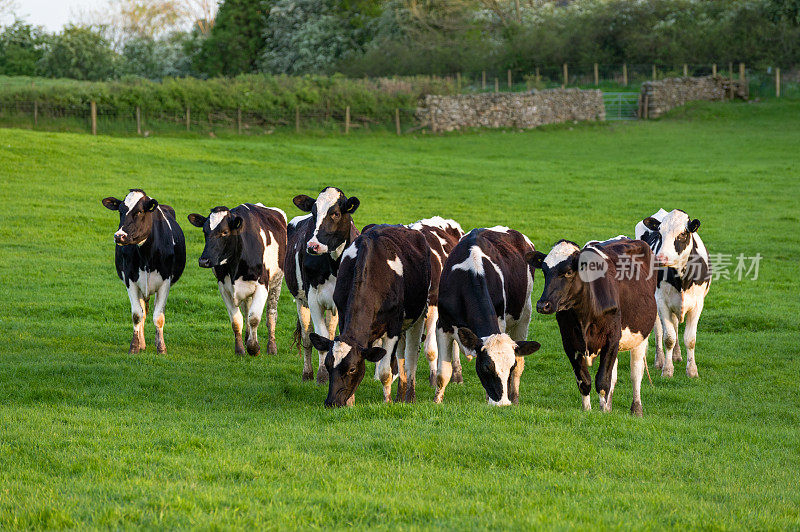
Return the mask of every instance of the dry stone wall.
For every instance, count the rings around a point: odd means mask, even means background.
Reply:
[[[472,127],[529,129],[548,124],[575,121],[605,120],[605,111],[601,90],[560,89],[546,90],[521,93],[487,93],[451,96],[427,95],[417,110],[417,117],[420,122],[428,125],[435,131],[449,131]]]
[[[718,76],[708,76],[704,77],[692,77],[670,78],[657,81],[647,81],[642,84],[640,103],[642,107],[641,116],[648,118],[657,118],[673,108],[684,105],[688,102],[697,100],[720,101],[725,99],[736,98],[747,99],[747,86],[744,82]]]

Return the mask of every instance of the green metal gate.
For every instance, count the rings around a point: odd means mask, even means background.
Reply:
[[[604,93],[603,96],[607,121],[626,120],[635,120],[639,118],[639,93],[629,92]]]

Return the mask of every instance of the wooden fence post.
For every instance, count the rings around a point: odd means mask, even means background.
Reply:
[[[688,77],[688,66],[685,62],[683,65],[683,75],[684,77]]]
[[[599,70],[598,63],[594,62],[594,82],[595,86],[599,86]]]
[[[627,86],[628,84],[628,79],[627,64],[625,63],[623,63],[623,86]]]
[[[717,74],[717,66],[715,62],[713,65],[712,63],[712,76],[716,76]]]
[[[237,111],[237,134],[241,135],[242,133],[242,108],[238,106]]]
[[[657,69],[655,64],[653,64],[652,67],[652,80],[655,81],[657,80]]]
[[[495,84],[494,91],[495,93],[499,92],[499,81],[497,77],[495,77]]]
[[[739,66],[739,80],[744,81],[746,80],[745,63],[740,61]]]
[[[568,84],[568,66],[566,62],[563,65],[563,87],[566,88]]]
[[[541,80],[540,71],[540,69],[537,65],[535,72],[535,80],[538,84]]]
[[[140,106],[136,106],[136,119],[137,131],[137,135],[141,135],[142,134],[141,121],[141,110]]]
[[[395,110],[395,117],[396,133],[399,137],[401,134],[400,113],[399,108],[398,107]]]
[[[345,134],[349,134],[350,124],[350,106],[346,106],[345,121]]]
[[[300,133],[300,114],[299,107],[296,107],[295,112],[295,127],[296,133]]]
[[[38,101],[36,100],[34,101],[33,116],[34,126],[38,126]]]
[[[512,88],[512,73],[510,69],[508,69],[507,72],[508,83],[508,87],[509,89]]]
[[[775,76],[776,98],[780,98],[781,87],[781,83],[780,68],[776,68]]]
[[[457,90],[460,94],[461,91],[462,85],[462,76],[460,72],[458,72],[457,75]]]
[[[649,95],[646,93],[644,97],[644,107],[643,111],[644,118],[645,120],[649,118]]]
[[[485,90],[486,88],[486,70],[482,71],[482,90]]]
[[[190,111],[190,107],[188,105],[186,108],[186,117],[185,115],[186,123],[186,127],[187,131],[190,131],[191,119]]]
[[[97,110],[96,103],[93,99],[90,103],[91,125],[91,131],[92,135],[97,135]]]
[[[732,81],[733,79],[733,63],[731,62],[729,62],[729,76]]]

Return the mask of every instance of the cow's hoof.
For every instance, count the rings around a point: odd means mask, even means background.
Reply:
[[[463,384],[464,380],[463,379],[463,375],[461,370],[458,371],[453,373],[451,381],[458,384]]]
[[[276,342],[273,340],[269,340],[267,348],[267,353],[270,355],[276,355],[278,351],[277,348]]]
[[[441,390],[437,389],[434,398],[434,403],[437,404],[442,404],[443,400],[443,390]]]
[[[682,356],[680,351],[677,351],[673,353],[672,358],[673,362],[682,362]]]
[[[395,402],[402,402],[404,399],[406,395],[407,387],[407,383],[400,382],[398,385],[397,391],[396,393]]]
[[[157,347],[157,353],[161,355],[165,355],[167,354],[167,350],[165,345],[161,345]]]
[[[435,389],[436,387],[436,373],[435,371],[431,371],[429,375],[429,383],[431,387]]]
[[[665,378],[672,378],[673,376],[674,370],[674,366],[668,366],[670,367],[665,366],[662,370],[662,377]]]
[[[314,373],[312,369],[308,369],[308,370],[304,369],[302,373],[302,381],[309,381],[314,379]]]
[[[350,396],[346,402],[346,406],[354,406],[355,404],[355,398],[354,394]]]
[[[657,369],[662,369],[665,363],[665,360],[662,354],[655,359],[654,366]]]
[[[687,366],[687,368],[686,372],[688,377],[691,378],[695,378],[699,377],[699,376],[696,364],[691,366]]]
[[[408,403],[415,403],[416,401],[416,395],[415,386],[414,384],[410,384],[407,388],[405,395],[405,402]]]
[[[247,352],[249,355],[254,357],[259,355],[260,353],[260,345],[256,343],[257,344],[247,345]]]
[[[643,415],[643,410],[641,402],[633,402],[631,406],[631,414],[637,417],[642,417]]]
[[[324,366],[320,366],[317,372],[316,379],[316,383],[319,385],[326,384],[329,378],[327,370]]]

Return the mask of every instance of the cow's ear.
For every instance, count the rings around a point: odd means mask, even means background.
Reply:
[[[609,279],[610,275],[607,271],[605,275],[588,283],[591,303],[593,312],[597,316],[614,311],[618,309],[618,299],[616,283]]]
[[[688,230],[691,234],[692,233],[696,232],[699,228],[700,227],[700,223],[699,219],[693,219],[695,220],[691,220],[688,224]]]
[[[207,218],[201,215],[196,213],[188,214],[188,219],[190,223],[196,227],[202,228],[206,222]]]
[[[102,200],[103,205],[110,210],[118,210],[122,201],[114,197],[107,197]]]
[[[320,352],[325,352],[330,350],[333,344],[333,342],[329,339],[321,336],[315,333],[310,333],[309,339],[311,340],[312,346]]]
[[[526,356],[535,352],[539,350],[541,346],[538,342],[534,341],[522,341],[516,342],[515,351],[515,356],[522,357]]]
[[[468,349],[476,353],[482,348],[482,343],[475,333],[468,328],[462,327],[458,329],[458,333],[459,339],[464,348]]]
[[[243,224],[243,219],[239,216],[235,216],[229,223],[229,229],[232,231],[236,231],[242,228]]]
[[[363,351],[364,358],[369,361],[376,363],[383,359],[386,354],[386,350],[381,347],[372,347],[367,349]]]
[[[356,197],[351,197],[346,200],[344,211],[346,213],[352,214],[356,211],[360,204],[360,200]]]
[[[158,201],[152,198],[150,198],[144,205],[144,210],[148,212],[153,212],[158,206]]]
[[[531,266],[541,270],[543,262],[547,255],[539,251],[530,251],[526,253],[525,258],[526,262]]]
[[[302,211],[307,212],[311,212],[315,201],[314,199],[306,195],[298,195],[293,198],[293,203]]]
[[[648,217],[643,220],[643,224],[649,229],[654,231],[658,231],[660,226],[661,222],[656,219],[652,217]]]

